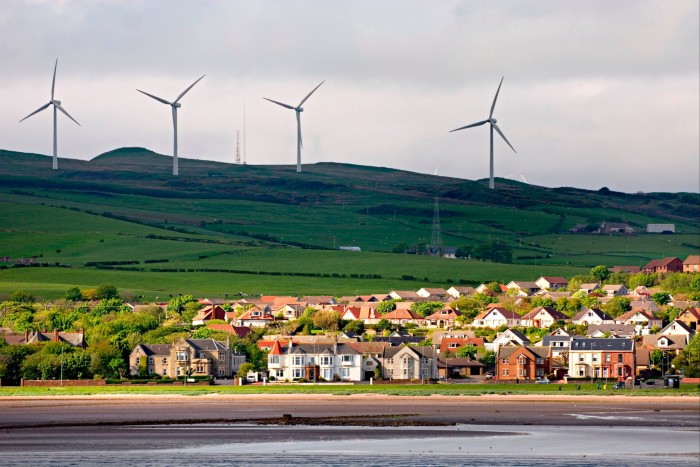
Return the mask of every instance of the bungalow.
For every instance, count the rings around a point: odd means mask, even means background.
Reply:
[[[691,329],[697,329],[700,325],[700,308],[694,307],[685,310],[679,313],[677,320],[682,321],[685,325]]]
[[[637,297],[645,297],[647,298],[651,296],[651,292],[648,290],[646,286],[641,285],[630,291],[630,295]]]
[[[587,337],[601,338],[604,337],[629,338],[633,337],[637,334],[634,324],[619,324],[615,323],[609,324],[592,324],[588,326],[587,333]]]
[[[584,284],[580,284],[578,291],[583,291],[587,294],[590,294],[595,291],[600,289],[600,285],[597,283],[582,283]]]
[[[683,261],[682,266],[682,271],[685,273],[695,273],[700,272],[700,255],[690,255]]]
[[[590,338],[577,336],[572,338],[569,354],[569,377],[574,378],[615,378],[621,381],[635,374],[635,348],[633,339],[607,338]]]
[[[490,343],[485,344],[486,349],[498,353],[500,346],[528,346],[532,343],[527,337],[520,332],[514,329],[509,329],[497,334],[497,337]]]
[[[542,290],[555,291],[562,288],[566,288],[568,285],[568,280],[562,277],[546,276],[542,276],[534,282]]]
[[[662,258],[664,259],[653,260],[648,263],[642,268],[642,272],[646,274],[660,273],[677,272],[683,272],[683,261],[676,257]]]
[[[645,329],[649,330],[655,327],[661,328],[662,324],[662,320],[640,309],[634,309],[619,316],[615,319],[615,324],[627,324],[641,327],[642,328],[637,330]]]
[[[643,300],[631,300],[630,305],[631,309],[640,309],[650,314],[654,314],[660,311],[660,309],[654,301],[645,299]]]
[[[534,309],[522,317],[522,325],[524,326],[542,328],[547,328],[560,321],[568,321],[568,317],[562,313],[550,307],[540,306]]]
[[[448,294],[446,290],[442,288],[420,288],[416,293],[419,297],[424,298],[440,298],[440,300],[445,300],[449,294]]]
[[[397,300],[412,301],[416,301],[421,298],[416,292],[412,291],[400,291],[392,290],[389,294],[392,299]]]
[[[297,380],[303,378],[310,381],[324,380],[363,381],[364,373],[362,369],[362,355],[347,344],[338,343],[330,344],[295,344],[290,341],[286,346],[282,346],[279,341],[275,341],[268,355],[268,367],[271,379],[280,380]]]
[[[285,304],[273,311],[274,316],[277,317],[288,320],[295,320],[299,318],[304,312],[306,308],[306,303],[288,303],[290,304]]]
[[[588,324],[586,325],[597,324],[614,324],[615,322],[613,318],[601,310],[596,308],[585,308],[580,311],[571,319],[571,323],[578,325]]]
[[[485,366],[476,360],[467,358],[455,357],[446,358],[439,356],[437,363],[439,376],[442,378],[448,379],[456,377],[466,377],[479,376],[483,375]]]
[[[657,335],[646,335],[642,337],[642,347],[649,349],[656,349],[670,352],[676,356],[686,345],[685,336],[681,335]]]
[[[446,328],[451,328],[455,326],[457,317],[461,315],[461,312],[458,311],[449,307],[446,307],[426,317],[425,320],[429,327]]]
[[[257,327],[263,327],[275,321],[275,319],[271,312],[262,310],[257,307],[253,307],[235,319],[234,324],[238,326]]]
[[[452,298],[457,299],[463,296],[471,295],[471,294],[475,293],[475,289],[472,287],[454,287],[454,286],[447,289],[447,292]]]
[[[393,380],[415,380],[438,379],[438,373],[437,365],[438,355],[436,349],[431,346],[402,346],[398,347],[389,347],[385,348],[382,362],[382,374],[383,378]]]
[[[68,344],[74,347],[87,348],[83,328],[76,332],[59,331],[58,328],[51,332],[32,332],[27,330],[23,333],[8,333],[0,335],[0,338],[5,340],[8,345],[30,344],[44,342],[52,342]]]
[[[192,326],[199,326],[204,325],[207,321],[214,320],[227,320],[226,312],[221,306],[217,305],[209,305],[199,310],[192,320]]]
[[[694,329],[687,326],[682,320],[676,319],[660,330],[659,335],[682,335],[684,338],[684,345],[687,345],[692,340],[696,333]]]
[[[402,325],[410,323],[420,326],[425,323],[425,319],[420,315],[410,310],[398,308],[394,310],[383,315],[382,318],[387,320],[393,324]]]
[[[621,284],[617,284],[615,285],[604,285],[602,289],[608,297],[621,296],[626,296],[629,292],[625,286]]]
[[[499,348],[497,359],[497,365],[495,378],[500,381],[525,380],[533,380],[551,374],[551,352],[549,347],[521,346],[505,346]]]
[[[497,328],[504,325],[511,326],[521,326],[521,316],[516,313],[499,306],[495,306],[481,313],[475,317],[472,323],[472,326],[477,327]]]
[[[517,291],[518,296],[530,296],[541,290],[539,286],[535,282],[515,281],[511,281],[505,287],[510,291]]]
[[[441,354],[449,350],[450,352],[454,353],[460,348],[468,345],[476,347],[484,347],[484,342],[483,338],[454,337],[446,337],[441,340],[439,345]]]

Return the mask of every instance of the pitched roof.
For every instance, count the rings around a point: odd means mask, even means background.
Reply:
[[[632,339],[622,338],[599,338],[577,337],[573,337],[571,343],[571,351],[632,351],[634,348],[634,342]]]
[[[659,321],[661,320],[652,316],[644,310],[637,308],[624,313],[616,318],[617,321],[627,321],[636,315],[640,315],[648,321]]]
[[[684,265],[693,265],[700,264],[700,255],[689,255],[683,262]]]
[[[643,269],[651,269],[661,267],[668,267],[671,263],[676,262],[682,261],[676,257],[668,257],[661,259],[656,259],[649,262]]]
[[[190,346],[196,350],[209,351],[215,351],[230,350],[224,343],[217,341],[213,339],[184,339]]]
[[[164,355],[170,355],[171,350],[173,346],[172,344],[140,344],[140,346],[144,352],[145,356]]]
[[[207,327],[209,329],[227,332],[235,335],[241,338],[244,338],[251,332],[251,328],[246,326],[234,326],[229,323],[227,324],[208,324]]]
[[[595,308],[585,308],[575,314],[571,321],[579,321],[589,313],[587,312],[591,312],[599,318],[604,321],[610,321],[614,319],[602,310]]]
[[[521,316],[514,312],[500,306],[495,306],[485,311],[478,315],[475,319],[481,320],[486,318],[490,314],[496,311],[507,319],[512,320],[517,319],[521,319]]]
[[[281,346],[279,342],[280,341],[275,340],[269,353],[269,355],[280,355],[282,352]]]
[[[523,350],[528,352],[536,358],[549,358],[551,350],[550,347],[540,346],[500,346],[498,353],[498,359],[509,358],[512,354],[517,352]]]
[[[541,311],[543,311],[550,315],[554,320],[566,320],[569,318],[559,311],[553,308],[544,306],[538,306],[523,316],[522,315],[522,319],[527,320],[531,320],[535,318]]]
[[[410,310],[406,309],[400,309],[398,308],[394,310],[383,315],[382,318],[389,320],[410,320],[408,319],[415,320],[420,320],[424,319],[422,316]]]
[[[597,332],[608,333],[612,335],[623,336],[632,336],[636,334],[635,328],[635,324],[618,324],[605,323],[601,324],[592,324],[588,326],[587,334],[592,335]]]

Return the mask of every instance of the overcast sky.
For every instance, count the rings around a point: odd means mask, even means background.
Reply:
[[[49,100],[54,60],[59,58],[55,95],[82,127],[59,115],[59,157],[87,159],[121,146],[142,146],[163,154],[172,154],[172,122],[169,108],[137,92],[136,87],[171,101],[202,74],[207,76],[184,97],[178,115],[180,156],[233,163],[237,129],[243,133],[243,107],[246,111],[246,155],[248,164],[295,164],[295,113],[263,100],[263,96],[295,105],[322,80],[326,81],[306,103],[302,119],[304,143],[302,162],[346,162],[473,179],[488,177],[488,128],[484,126],[453,133],[448,131],[486,118],[500,78],[505,77],[494,115],[518,154],[497,137],[495,144],[496,176],[504,177],[520,172],[533,184],[628,191],[700,191],[699,1],[695,0],[477,1],[399,0],[309,1],[39,0],[2,0],[0,19],[0,149],[51,154],[51,113],[49,109],[19,124],[19,120]]]

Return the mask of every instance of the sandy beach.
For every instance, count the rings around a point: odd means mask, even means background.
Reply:
[[[388,426],[476,424],[493,425],[570,425],[611,426],[648,423],[657,426],[700,427],[700,398],[691,396],[665,397],[530,395],[432,396],[343,395],[276,394],[232,395],[211,394],[196,396],[159,395],[111,395],[34,397],[28,396],[12,396],[0,398],[0,428],[19,428],[64,426],[170,424],[175,423],[267,423],[279,424]]]

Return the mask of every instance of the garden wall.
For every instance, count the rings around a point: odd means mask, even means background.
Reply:
[[[106,379],[96,380],[33,380],[28,380],[22,379],[19,386],[27,387],[31,386],[36,387],[48,387],[71,386],[105,386],[106,382]]]

